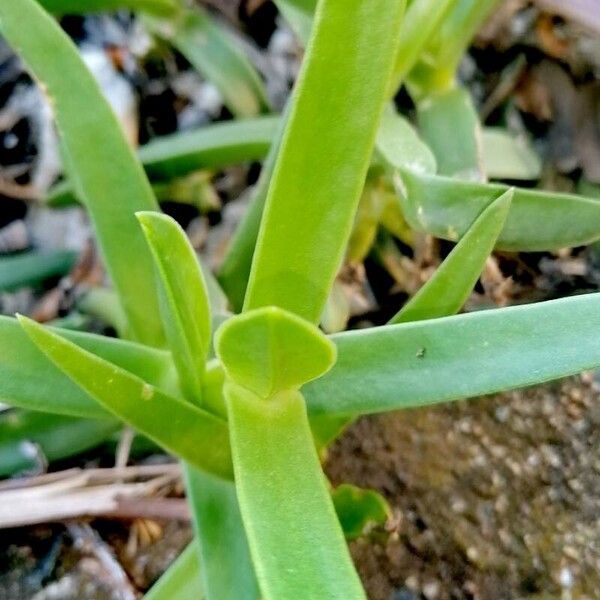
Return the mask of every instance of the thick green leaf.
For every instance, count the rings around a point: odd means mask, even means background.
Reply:
[[[51,253],[45,253],[31,252],[14,256],[0,257],[0,291],[12,291],[25,286],[36,285],[49,278],[66,274],[74,265],[77,259],[77,254],[70,251],[56,251]]]
[[[338,360],[331,371],[302,389],[312,414],[353,415],[402,409],[494,393],[512,388],[528,386],[600,367],[600,293],[536,304],[477,312],[439,319],[350,332],[332,336],[338,348]]]
[[[332,367],[335,361],[335,347],[318,328],[300,318],[277,307],[265,307],[233,317],[223,324],[216,335],[215,345],[217,354],[224,366],[227,376],[236,383],[263,398],[269,398],[283,390],[296,389],[305,383],[320,376]]]
[[[347,540],[354,540],[368,533],[373,526],[384,526],[391,513],[391,509],[383,497],[375,491],[362,489],[350,484],[342,484],[334,489],[332,493],[333,502],[345,536]]]
[[[436,159],[430,149],[421,139],[419,135],[405,117],[397,113],[393,106],[389,105],[383,113],[376,144],[378,152],[389,166],[395,168],[403,168],[426,173],[435,173],[437,169]]]
[[[134,215],[137,210],[155,210],[157,206],[149,184],[124,135],[116,118],[93,76],[86,67],[75,46],[54,20],[34,0],[0,1],[0,33],[17,51],[41,85],[53,108],[62,141],[69,173],[93,220],[99,244],[113,282],[117,289],[135,339],[151,345],[159,345],[163,340],[150,254]]]
[[[200,574],[203,580],[206,600],[219,600],[231,598],[237,600],[258,600],[260,596],[237,499],[235,484],[187,465],[185,469],[187,495],[193,513],[201,564]]]
[[[484,210],[467,231],[456,246],[436,271],[432,278],[419,290],[390,322],[396,324],[448,316],[456,313],[461,309],[476,283],[506,221],[514,192],[509,190]]]
[[[169,451],[198,467],[225,477],[231,477],[231,462],[227,426],[223,420],[184,401],[169,395],[138,377],[86,351],[33,321],[20,316],[20,321],[26,333],[48,358],[79,386],[105,408]]]
[[[255,253],[245,304],[245,310],[276,304],[313,322],[319,321],[332,284],[341,262],[368,167],[383,106],[403,10],[403,0],[348,0],[344,3],[324,0],[316,12],[314,33],[308,48],[270,190]],[[352,50],[340,52],[341,47]]]
[[[505,226],[498,240],[496,248],[513,251],[542,251],[587,244],[600,238],[600,202],[595,199],[571,195],[515,188],[511,209]],[[405,170],[395,179],[406,220],[416,229],[424,230],[438,237],[455,241],[459,239],[484,208],[511,188],[504,185],[458,181],[450,178],[423,175]]]
[[[153,20],[148,22],[152,30],[175,46],[199,72],[216,86],[223,97],[224,103],[234,115],[241,117],[254,117],[269,106],[263,84],[258,74],[233,35],[198,5],[193,9],[181,11],[170,20]]]
[[[411,72],[408,78],[409,89],[414,98],[421,99],[431,95],[442,94],[449,91],[455,87],[458,67],[472,39],[496,5],[501,0],[457,0],[429,41],[420,59]]]
[[[280,118],[275,115],[244,120],[221,122],[205,126],[194,131],[177,133],[155,139],[140,149],[139,156],[144,166],[152,176],[168,178],[183,175],[201,168],[220,168],[233,164],[262,159],[268,152],[271,145],[277,134]]]
[[[144,596],[144,600],[207,600],[204,594],[200,576],[201,570],[199,555],[199,549],[196,542],[192,542],[188,546],[151,589]]]
[[[13,406],[66,415],[90,418],[112,419],[111,415],[58,369],[31,341],[14,318],[0,317],[0,401]],[[136,375],[142,379],[170,393],[176,391],[176,375],[173,371],[171,356],[166,352],[131,343],[94,335],[62,330],[53,330],[84,349]]]
[[[200,169],[217,169],[234,164],[262,159],[268,152],[279,126],[279,117],[269,116],[236,121],[219,122],[205,126],[193,131],[176,133],[158,138],[141,147],[138,156],[147,172],[154,178],[169,178],[186,175]],[[69,181],[65,181],[58,184],[51,189],[45,202],[52,206],[64,206],[78,202],[74,191]]]
[[[488,178],[493,179],[524,180],[534,180],[540,178],[542,165],[540,158],[525,138],[512,135],[505,129],[494,127],[483,128],[482,138],[484,171]]]
[[[421,135],[435,155],[440,175],[478,181],[484,180],[480,121],[468,90],[458,87],[440,94],[429,96],[418,104],[418,121]]]
[[[234,384],[226,384],[225,391],[228,404],[235,475],[241,511],[259,583],[265,600],[313,600],[323,598],[330,600],[353,600],[366,598],[348,552],[311,436],[303,396],[297,391],[283,392],[268,402]]]
[[[417,0],[410,3],[407,10],[400,36],[400,45],[398,49],[392,77],[392,87],[389,92],[394,95],[403,82],[406,76],[418,60],[432,34],[438,30],[441,22],[457,0]]]
[[[198,403],[202,395],[202,379],[211,338],[211,317],[208,294],[201,269],[195,252],[182,229],[171,217],[151,212],[137,214],[155,261],[161,297],[161,313],[169,347],[172,353],[174,362],[179,374],[183,393],[192,401]]]
[[[86,14],[96,12],[105,12],[125,9],[135,11],[142,11],[159,16],[165,16],[173,14],[179,7],[177,0],[37,0],[46,10],[60,15],[67,14]]]
[[[447,16],[438,32],[434,42],[435,54],[435,62],[440,69],[454,75],[463,56],[475,35],[488,17],[501,0],[458,0]]]
[[[96,447],[106,441],[109,436],[118,430],[121,426],[116,420],[99,419],[95,420],[80,419],[31,411],[11,410],[0,413],[0,476],[9,476],[25,471],[37,471],[53,461],[73,456]]]

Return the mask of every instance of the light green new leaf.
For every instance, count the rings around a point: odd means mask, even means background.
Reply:
[[[438,174],[463,179],[481,181],[485,179],[483,167],[481,129],[479,119],[468,90],[458,87],[440,94],[430,96],[418,103],[417,109],[419,129],[424,140],[432,150],[437,160]]]
[[[393,105],[388,105],[383,113],[377,137],[376,147],[378,152],[389,166],[393,168],[403,168],[426,173],[435,173],[437,169],[436,159],[429,147],[423,142],[419,135],[405,117],[397,113]]]
[[[65,415],[112,420],[113,416],[76,385],[46,357],[28,337],[15,318],[0,317],[0,401],[13,406]],[[144,346],[96,335],[61,330],[52,330],[88,351],[136,375],[142,379],[170,393],[176,389],[176,378],[169,353]]]
[[[187,496],[193,514],[201,567],[200,571],[206,600],[234,599],[239,600],[258,600],[260,596],[238,503],[234,481],[227,481],[187,465],[185,467]],[[169,596],[164,600],[172,600]]]
[[[121,10],[143,11],[158,16],[166,16],[171,15],[177,11],[180,6],[177,0],[37,0],[48,11],[59,15],[70,14],[87,14],[97,12],[105,12]]]
[[[12,291],[25,286],[36,285],[48,278],[66,274],[74,265],[78,257],[75,252],[59,250],[49,253],[28,252],[28,253],[0,258],[0,291]]]
[[[23,59],[41,85],[53,108],[65,152],[69,173],[93,220],[98,241],[113,283],[117,289],[135,339],[151,345],[159,345],[163,340],[150,254],[134,216],[137,210],[153,210],[157,208],[150,186],[125,137],[116,118],[93,76],[86,67],[75,46],[50,15],[45,12],[35,0],[0,1],[0,32]]]
[[[456,313],[461,309],[476,283],[506,221],[514,192],[509,190],[485,209],[463,236],[456,246],[436,271],[432,277],[405,305],[389,323],[403,323],[448,316]]]
[[[484,171],[488,178],[493,179],[524,180],[534,180],[540,178],[542,165],[539,157],[526,139],[514,136],[504,129],[495,127],[488,127],[483,129],[482,136]]]
[[[211,337],[211,318],[208,294],[202,273],[195,252],[182,229],[171,217],[152,212],[136,213],[155,260],[160,291],[161,313],[169,347],[173,355],[173,359],[179,374],[182,389],[187,398],[193,402],[199,403],[202,395],[202,380]]]
[[[355,415],[402,409],[494,393],[509,389],[542,383],[600,366],[600,293],[518,307],[482,311],[439,319],[350,332],[332,336],[338,348],[338,360],[332,370],[317,381],[308,384],[302,390],[312,414]]]
[[[512,251],[543,251],[588,244],[600,238],[600,201],[591,198],[534,190],[515,188],[511,209],[505,226],[498,240],[496,248]],[[482,210],[511,188],[500,184],[488,184],[460,181],[450,178],[424,175],[405,170],[395,179],[405,217],[411,226],[441,238],[456,242],[465,232]]]
[[[263,84],[258,74],[233,35],[198,5],[194,9],[181,11],[170,20],[148,20],[151,30],[174,45],[199,72],[216,86],[223,98],[225,104],[237,117],[253,117],[269,107]]]
[[[27,471],[35,472],[46,466],[46,462],[64,459],[97,447],[122,426],[117,421],[104,419],[93,420],[81,419],[38,412],[18,410],[11,410],[0,413],[0,477],[10,476]]]
[[[348,552],[311,436],[303,396],[297,391],[282,392],[269,402],[230,382],[225,388],[228,409],[236,483],[241,510],[259,583],[265,600],[313,600],[324,598],[331,600],[357,600],[366,598]]]
[[[350,484],[342,484],[335,488],[332,493],[333,502],[345,536],[347,540],[354,540],[368,533],[373,526],[383,526],[391,514],[391,509],[383,497],[378,493],[372,490],[362,489]]]
[[[144,596],[144,600],[206,600],[203,590],[200,577],[201,569],[197,541],[192,541],[183,552],[148,592]]]
[[[170,396],[140,378],[85,350],[29,319],[20,316],[21,324],[28,336],[49,359],[79,386],[106,409],[169,451],[194,465],[224,477],[231,477],[231,461],[227,425],[224,421],[178,398]]]
[[[319,377],[335,363],[335,348],[317,327],[292,314],[276,307],[266,307],[233,317],[223,324],[216,335],[215,344],[217,354],[224,366],[227,376],[239,385],[263,398],[269,398],[283,390],[296,389],[306,382]]]
[[[319,320],[343,255],[366,174],[383,106],[399,32],[404,2],[400,0],[349,0],[343,3],[326,0],[319,4],[313,34],[298,82],[290,117],[273,177],[256,249],[244,309],[273,305],[284,308],[314,322]]]

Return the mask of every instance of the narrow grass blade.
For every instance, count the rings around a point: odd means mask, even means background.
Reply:
[[[144,596],[144,600],[208,600],[204,594],[200,576],[201,568],[199,557],[199,550],[196,541],[192,541],[183,552],[148,592]]]
[[[231,462],[227,425],[224,421],[180,399],[170,396],[138,377],[86,351],[33,321],[20,316],[21,324],[27,334],[43,353],[71,379],[106,409],[169,451],[195,465],[223,477],[231,477]]]
[[[366,598],[352,563],[321,469],[308,424],[304,400],[299,392],[284,392],[269,403],[233,384],[228,384],[225,391],[229,410],[233,457],[238,496],[259,583],[265,600],[279,600],[283,599],[306,600],[319,598],[353,600]]]
[[[149,184],[141,167],[128,144],[116,118],[93,76],[86,67],[75,46],[50,15],[45,12],[35,0],[0,1],[0,32],[17,51],[41,85],[53,108],[65,151],[69,173],[93,220],[98,241],[110,275],[119,295],[130,324],[131,333],[136,340],[152,345],[159,345],[164,340],[160,324],[157,296],[153,278],[151,257],[134,215],[137,210],[155,210],[157,206]]]
[[[403,0],[352,0],[342,3],[326,0],[317,9],[314,32],[298,83],[290,117],[273,177],[256,249],[244,309],[278,305],[315,323],[319,320],[333,281],[341,262],[368,167],[383,106],[404,5]],[[353,49],[340,53],[340,46]]]
[[[185,469],[187,496],[193,513],[200,558],[200,569],[206,600],[220,600],[230,598],[238,600],[258,600],[260,596],[237,499],[235,484],[186,465]]]
[[[10,410],[0,414],[0,476],[5,477],[28,471],[34,472],[46,467],[48,463],[74,456],[98,446],[104,442],[122,426],[115,420],[87,420],[24,410]]]
[[[45,356],[29,338],[14,318],[0,317],[0,401],[13,406],[59,414],[89,418],[113,419],[112,415],[76,385]],[[55,332],[85,349],[152,384],[170,393],[174,393],[177,384],[170,353],[131,343],[100,336],[56,329]]]
[[[181,227],[170,217],[156,213],[146,212],[137,214],[155,261],[160,292],[162,318],[168,344],[180,377],[182,391],[191,402],[199,403],[202,395],[202,380],[211,337],[211,316],[208,295],[202,272],[196,255]]]
[[[21,255],[0,257],[0,291],[13,291],[25,286],[35,286],[50,278],[63,275],[70,271],[77,259],[77,253],[69,251],[57,251],[48,253],[29,252]]]
[[[600,203],[596,199],[544,191],[515,188],[511,209],[505,226],[498,240],[496,248],[511,251],[544,251],[587,244],[600,239]],[[457,241],[484,208],[511,188],[504,185],[466,182],[444,177],[429,176],[408,171],[404,171],[396,179],[401,205],[407,220],[413,228],[423,230],[440,238]]]
[[[438,319],[338,334],[332,337],[338,347],[338,361],[330,372],[302,389],[312,414],[353,415],[402,409],[494,393],[509,389],[537,384],[600,367],[600,293],[575,297],[525,306],[478,312]]]
[[[493,127],[483,128],[482,139],[484,171],[489,179],[534,181],[540,177],[542,166],[540,158],[526,139],[512,135],[505,129]]]
[[[97,12],[104,12],[122,10],[141,11],[158,16],[166,16],[171,15],[177,11],[180,5],[176,0],[64,0],[37,0],[48,11],[59,15],[74,14],[87,14]]]
[[[492,251],[507,219],[514,191],[509,190],[484,210],[426,284],[413,296],[396,316],[389,323],[403,323],[448,316],[456,313],[461,309],[476,283],[484,267],[486,260]]]
[[[483,164],[481,129],[479,119],[468,90],[458,87],[441,94],[428,97],[418,104],[418,121],[420,133],[437,158],[438,174],[468,180],[481,181],[485,179]]]
[[[233,35],[204,10],[197,6],[193,9],[180,11],[172,20],[148,21],[151,28],[155,33],[165,38],[178,49],[197,70],[217,87],[223,97],[225,104],[233,114],[239,117],[253,117],[268,108],[268,102],[263,84],[258,74]]]

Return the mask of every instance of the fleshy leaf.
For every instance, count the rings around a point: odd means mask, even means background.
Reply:
[[[122,426],[117,421],[105,419],[80,419],[31,411],[11,410],[0,413],[0,477],[16,475],[25,471],[39,471],[41,467],[46,466],[45,461],[50,462],[67,458],[97,447]]]
[[[201,565],[200,573],[205,591],[206,600],[220,600],[229,598],[239,600],[258,600],[260,596],[241,516],[234,482],[222,479],[186,464],[185,473],[187,495],[193,515]]]
[[[600,239],[600,202],[595,199],[572,195],[534,190],[514,188],[514,197],[505,227],[499,237],[496,247],[503,250],[516,251],[543,251],[587,244]],[[395,180],[404,214],[411,226],[441,238],[456,241],[461,237],[479,214],[496,199],[509,190],[509,186],[460,181],[445,177],[424,175],[405,170]]]
[[[112,419],[112,415],[75,384],[45,356],[29,338],[15,318],[0,317],[0,401],[13,406],[71,416],[89,418]],[[145,346],[91,334],[52,329],[56,333],[86,350],[136,375],[142,379],[170,393],[176,389],[176,378],[170,353]]]
[[[422,140],[411,124],[390,105],[384,111],[377,137],[377,151],[392,168],[405,168],[419,172],[430,173],[435,173],[437,169],[436,159],[430,149]]]
[[[369,164],[391,71],[404,5],[404,0],[347,0],[343,3],[327,0],[320,3],[315,18],[314,31],[297,85],[290,116],[270,188],[253,261],[244,308],[249,310],[266,306],[279,306],[315,323],[319,320],[344,253]],[[352,48],[351,52],[340,52],[341,47]]]
[[[133,11],[143,11],[158,16],[166,16],[171,15],[178,10],[180,6],[177,0],[86,0],[82,2],[82,0],[37,0],[45,9],[58,15],[73,14],[87,14],[97,12],[106,12],[127,9]]]
[[[351,560],[318,459],[308,424],[304,399],[298,391],[286,391],[279,394],[272,402],[268,402],[230,382],[225,388],[228,407],[236,485],[243,519],[259,583],[265,600],[326,598],[332,600],[363,600],[365,596]]]
[[[540,177],[542,165],[539,157],[525,138],[514,136],[504,129],[495,127],[488,127],[483,129],[482,137],[484,170],[488,178],[493,179],[524,180],[534,180]]]
[[[36,252],[30,252],[13,256],[0,257],[0,291],[13,291],[21,287],[38,284],[48,278],[66,274],[74,265],[77,259],[77,254],[71,251],[60,250],[44,254]]]
[[[345,536],[347,540],[354,540],[368,533],[373,526],[381,526],[385,524],[391,513],[391,509],[383,497],[375,491],[363,489],[349,484],[342,484],[335,488],[332,493],[333,502]]]
[[[439,175],[475,181],[484,181],[481,130],[480,122],[468,90],[458,87],[441,94],[430,96],[418,103],[418,118],[419,130],[425,142],[433,152],[437,161]]]
[[[600,293],[530,305],[483,311],[438,319],[343,333],[331,336],[338,349],[338,360],[330,372],[302,388],[311,414],[354,415],[403,409],[483,395],[546,382],[600,366]]]
[[[79,386],[109,411],[166,449],[194,465],[224,477],[231,477],[231,462],[227,426],[224,421],[178,398],[170,396],[136,376],[84,350],[31,320],[20,316],[21,324],[27,334],[46,356]]]
[[[45,12],[35,0],[20,0],[16,2],[0,2],[0,32],[9,44],[15,48],[42,87],[52,106],[62,141],[67,169],[90,214],[107,268],[129,321],[130,332],[135,339],[149,345],[161,345],[164,339],[159,316],[158,300],[154,284],[152,259],[134,215],[135,211],[159,209],[148,180],[128,143],[117,119],[94,78],[85,65],[76,47],[50,15]]]
[[[210,343],[211,329],[211,318],[208,294],[202,273],[195,253],[181,227],[170,217],[156,213],[146,212],[137,215],[153,255],[156,267],[161,295],[161,313],[169,347],[179,374],[183,392],[192,402],[199,402],[202,394],[202,379]]]
[[[484,210],[436,271],[432,277],[405,305],[402,309],[390,322],[401,323],[448,316],[456,313],[461,309],[476,283],[506,221],[514,192],[509,190]]]
[[[215,344],[217,354],[223,364],[228,377],[233,381],[263,398],[268,398],[282,390],[296,389],[305,383],[320,376],[332,367],[335,361],[335,347],[317,327],[290,313],[275,307],[266,307],[234,317],[225,322],[217,333]]]

